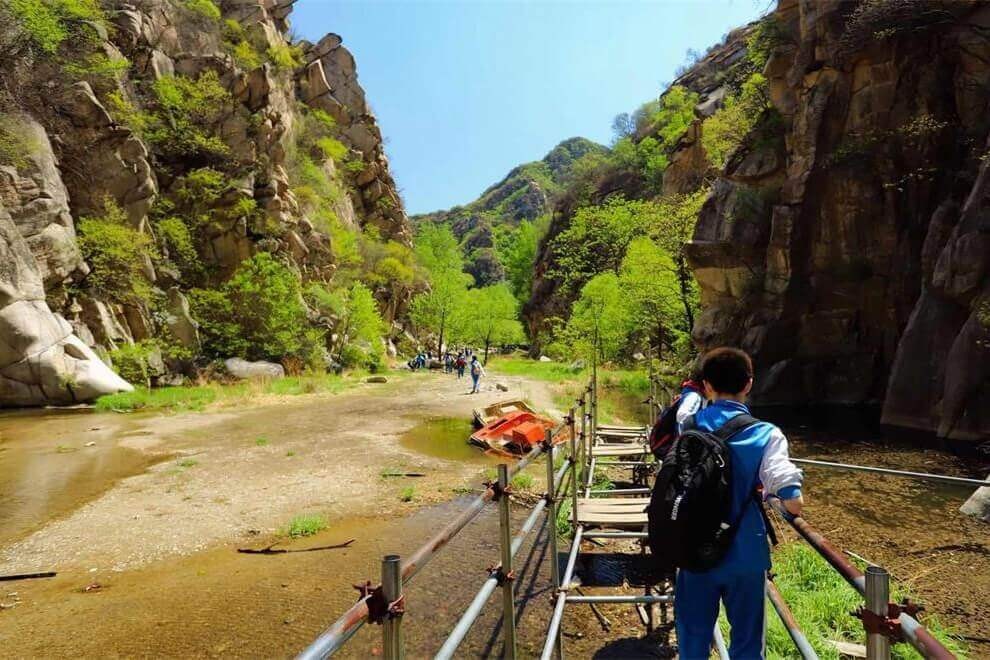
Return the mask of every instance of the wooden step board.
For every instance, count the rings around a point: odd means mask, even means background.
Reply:
[[[591,455],[594,457],[617,457],[644,456],[650,452],[646,445],[636,444],[598,444],[591,447]]]
[[[640,529],[647,524],[647,517],[646,508],[650,502],[649,498],[578,498],[577,511],[578,522],[589,526],[625,529]]]
[[[619,432],[626,431],[644,433],[647,427],[642,426],[632,426],[610,425],[599,424],[598,427],[599,431],[617,431]]]
[[[648,435],[642,431],[633,432],[631,431],[615,431],[599,430],[596,435],[600,438],[605,438],[616,439],[620,441],[627,439],[644,438]]]

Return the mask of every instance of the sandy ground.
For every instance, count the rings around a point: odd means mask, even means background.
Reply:
[[[467,396],[468,383],[440,374],[420,373],[383,385],[367,384],[345,393],[294,397],[281,404],[255,407],[235,412],[195,413],[131,420],[122,429],[85,417],[76,418],[80,430],[105,426],[94,442],[133,449],[160,461],[138,474],[122,479],[97,498],[0,550],[0,574],[47,570],[93,569],[119,571],[222,544],[272,534],[299,513],[321,513],[331,521],[347,516],[388,515],[413,507],[399,501],[398,492],[410,482],[380,477],[383,468],[425,472],[427,477],[415,480],[418,504],[450,498],[450,488],[477,474],[480,466],[430,457],[402,448],[397,438],[425,417],[469,417],[472,407],[512,396],[530,396],[539,408],[549,408],[549,396],[537,385],[522,386],[520,379],[498,378],[511,389],[508,393],[495,391],[491,380],[482,394]]]

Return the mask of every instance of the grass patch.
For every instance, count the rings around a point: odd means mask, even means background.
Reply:
[[[511,487],[516,490],[528,490],[532,488],[534,484],[534,477],[530,474],[525,472],[521,472],[511,479],[510,484]]]
[[[294,451],[290,450],[288,450],[285,455],[287,457],[292,457],[296,455]]]
[[[232,384],[209,383],[201,385],[154,388],[139,387],[132,391],[103,396],[96,400],[95,408],[99,411],[131,412],[141,410],[174,412],[201,411],[210,406],[228,406],[241,405],[253,399],[269,396],[293,396],[318,393],[339,393],[360,384],[367,374],[363,371],[353,371],[343,375],[329,374],[306,374],[271,380],[244,381]]]
[[[269,440],[267,438],[263,437],[259,437],[255,439],[255,445],[261,447],[266,446],[269,444]]]
[[[862,598],[811,548],[800,542],[782,544],[774,553],[774,581],[808,639],[822,660],[839,660],[840,655],[827,640],[843,641],[862,644],[864,639],[862,623],[850,614],[863,603]],[[795,654],[793,643],[771,605],[767,602],[767,659],[793,658]],[[934,616],[923,616],[923,623],[936,637],[960,658],[966,658],[966,648],[959,638],[953,636],[951,631]],[[892,647],[892,658],[921,658],[908,644],[897,644]],[[911,594],[892,583],[892,600],[898,601]],[[728,626],[723,612],[720,616],[720,625],[728,641],[729,633]]]
[[[413,501],[416,496],[416,492],[414,487],[410,486],[402,490],[399,496],[400,501],[405,502],[409,502]]]
[[[77,451],[77,448],[71,446],[59,444],[56,448],[56,453],[62,454],[67,453],[71,453]]]
[[[198,465],[198,461],[190,458],[179,460],[177,464],[179,468],[190,468]]]
[[[323,516],[316,514],[304,514],[295,516],[290,522],[285,532],[289,537],[294,538],[306,537],[311,536],[327,528],[327,521]]]

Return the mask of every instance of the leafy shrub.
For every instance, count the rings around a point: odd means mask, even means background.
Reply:
[[[78,226],[80,251],[92,270],[85,281],[97,292],[119,302],[139,302],[148,300],[151,295],[151,287],[144,274],[145,260],[157,256],[151,238],[131,227],[124,212],[115,202],[108,198],[105,202],[103,215],[82,218]]]
[[[252,70],[262,66],[262,60],[260,55],[254,47],[248,41],[244,40],[237,43],[232,50],[232,54],[239,67],[248,70]]]
[[[72,34],[89,37],[96,35],[92,26],[105,23],[105,18],[97,0],[7,0],[7,4],[14,18],[35,48],[46,54],[54,54],[62,43]]]
[[[760,20],[747,39],[747,58],[757,72],[762,72],[771,54],[778,48],[790,40],[784,28],[772,14]]]
[[[195,13],[212,20],[219,20],[221,16],[221,12],[216,3],[212,0],[184,0],[183,3],[187,9]]]
[[[68,73],[75,76],[96,79],[116,79],[130,67],[130,61],[124,57],[112,58],[100,51],[87,56],[80,61],[69,62],[62,68]]]
[[[125,380],[134,385],[149,386],[150,380],[149,357],[159,349],[154,341],[144,340],[133,344],[125,344],[110,352],[110,358],[116,372]]]
[[[174,216],[169,216],[157,221],[156,228],[163,242],[169,257],[183,274],[197,274],[202,271],[203,267],[198,254],[189,228],[181,218]]]
[[[216,357],[240,357],[251,360],[265,359],[279,360],[287,356],[297,357],[308,363],[315,363],[323,340],[323,333],[310,326],[297,275],[267,252],[262,252],[242,262],[231,278],[218,290],[193,289],[190,293],[190,304],[194,315],[200,322],[206,353]]]
[[[771,108],[768,83],[765,77],[760,73],[754,73],[743,85],[739,93],[726,98],[722,108],[705,120],[702,130],[701,142],[709,159],[715,167],[722,170],[732,152],[742,143],[753,128],[764,111]]]
[[[266,52],[269,60],[277,67],[281,69],[295,69],[303,64],[301,47],[283,43],[278,43],[269,47]]]
[[[229,93],[221,84],[217,72],[208,69],[196,79],[180,76],[165,76],[154,81],[151,86],[151,107],[147,110],[140,110],[118,91],[108,94],[108,104],[112,112],[125,124],[152,143],[165,155],[173,157],[199,156],[220,160],[229,156],[229,148],[215,133],[217,127],[231,109],[233,101]]]
[[[12,115],[0,113],[0,164],[9,165],[20,168],[26,166],[29,154],[38,147],[26,134],[24,125],[21,120]]]
[[[323,153],[326,158],[332,159],[336,162],[340,162],[345,159],[349,151],[347,147],[338,140],[332,137],[327,136],[317,139],[316,144],[317,148]]]

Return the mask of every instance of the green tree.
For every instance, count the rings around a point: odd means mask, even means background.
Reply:
[[[583,286],[579,296],[572,306],[571,316],[561,335],[561,339],[574,353],[589,358],[595,357],[601,362],[614,360],[626,343],[632,327],[629,312],[627,298],[621,287],[619,277],[613,272],[605,272],[594,277]],[[597,340],[597,356],[595,349]]]
[[[157,257],[151,237],[131,227],[125,212],[110,198],[106,198],[102,215],[83,217],[78,226],[80,251],[91,268],[86,283],[99,293],[119,302],[134,304],[149,301],[153,289],[145,274],[147,265]]]
[[[504,282],[486,287],[469,290],[461,312],[463,316],[462,329],[463,335],[467,340],[484,346],[484,362],[486,365],[490,347],[522,341],[525,335],[518,316],[519,310],[519,302]]]
[[[538,254],[539,242],[545,234],[549,223],[549,216],[544,215],[533,221],[523,220],[515,230],[501,232],[496,234],[496,248],[499,260],[503,266],[507,280],[510,284],[514,295],[524,303],[530,296],[535,265]]]
[[[471,276],[463,272],[463,257],[456,239],[448,225],[428,224],[421,227],[414,241],[414,251],[417,262],[426,274],[429,290],[419,294],[412,299],[410,307],[410,317],[416,327],[437,334],[437,353],[442,352],[445,336],[452,323],[457,324],[460,307],[463,303]]]
[[[234,356],[254,360],[262,359],[277,360],[292,356],[314,365],[318,357],[317,350],[323,342],[323,334],[309,323],[298,276],[267,252],[261,252],[242,262],[233,275],[219,290],[195,289],[190,292],[190,304],[194,315],[200,323],[206,349],[212,356],[224,358]]]
[[[684,317],[680,296],[680,286],[675,263],[668,253],[648,237],[639,237],[632,242],[622,263],[619,276],[619,285],[627,299],[627,311],[633,335],[645,340],[646,347],[665,348],[673,348],[678,339],[687,330],[687,321]]]
[[[371,291],[360,282],[356,282],[347,290],[341,292],[338,316],[335,332],[337,339],[332,353],[343,366],[352,366],[360,362],[375,370],[381,361],[381,345],[384,329],[384,325]]]
[[[678,295],[683,311],[686,329],[689,333],[693,329],[696,311],[699,305],[697,283],[687,262],[685,245],[692,239],[700,210],[709,192],[707,188],[689,194],[669,195],[662,198],[656,203],[657,213],[650,232],[652,238],[671,258],[674,264],[674,273],[677,283]]]
[[[768,82],[761,73],[754,73],[744,82],[740,91],[726,98],[721,108],[711,116],[705,120],[702,129],[701,142],[709,159],[716,168],[723,169],[730,155],[740,145],[756,124],[763,112],[771,107]]]
[[[617,274],[622,260],[631,241],[638,236],[644,235],[648,228],[659,222],[658,209],[654,203],[639,201],[630,201],[617,196],[600,206],[587,206],[578,210],[567,229],[554,238],[552,246],[555,265],[550,274],[561,280],[564,288],[572,291],[580,287],[597,274],[607,271]]]
[[[430,276],[430,289],[411,298],[409,317],[415,326],[425,331],[437,333],[437,354],[441,353],[447,331],[453,326],[455,337],[461,327],[458,322],[464,317],[460,314],[467,292],[467,286],[470,276],[458,270],[445,269]]]

